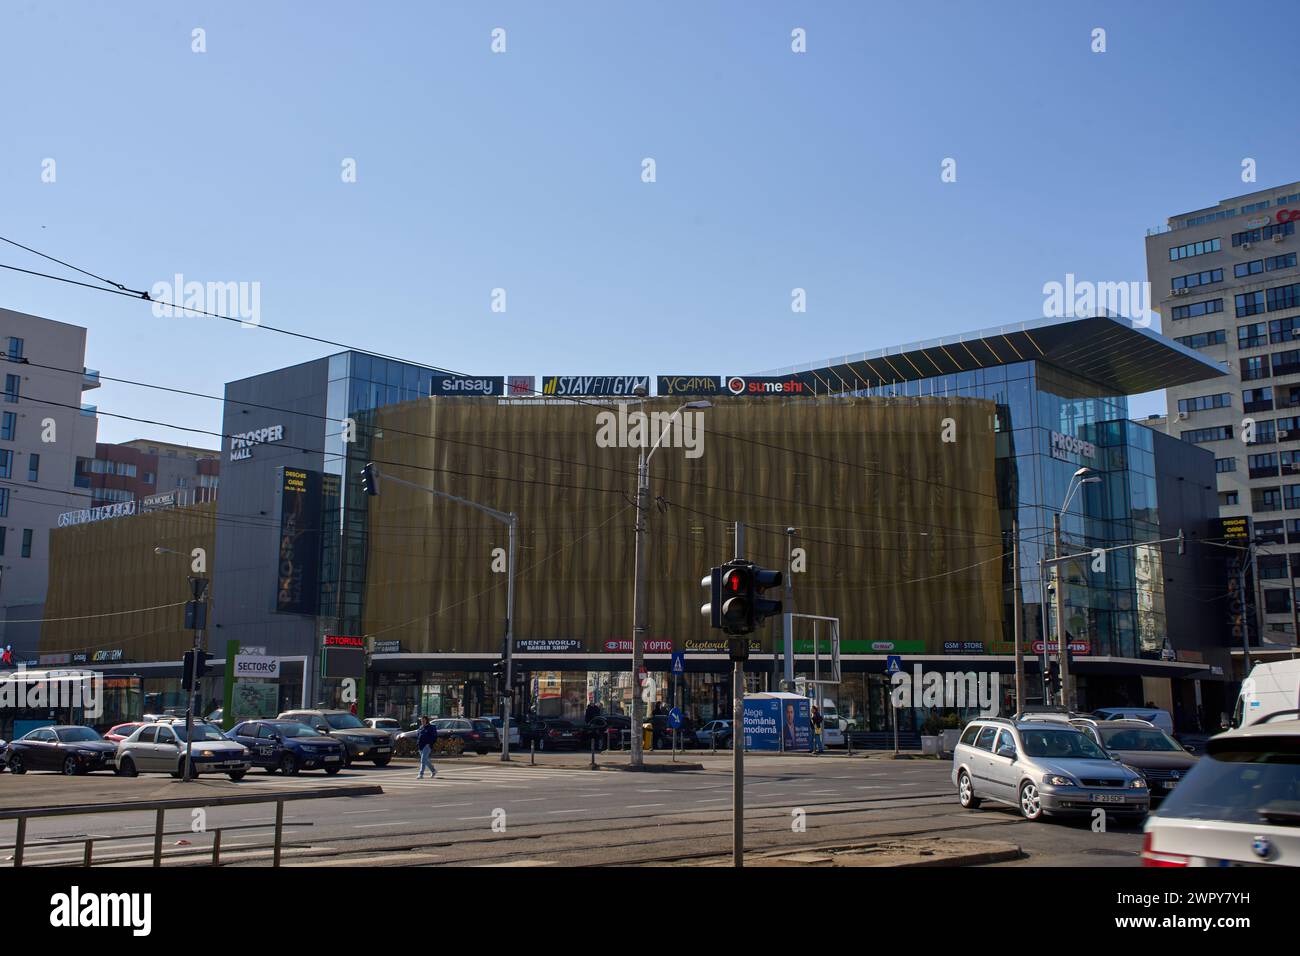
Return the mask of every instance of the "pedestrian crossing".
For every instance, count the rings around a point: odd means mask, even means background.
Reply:
[[[388,790],[428,789],[433,787],[494,785],[521,789],[545,779],[581,779],[591,773],[583,770],[534,767],[474,767],[440,766],[433,780],[419,778],[415,767],[376,771],[344,772],[337,776],[307,773],[292,777],[280,775],[249,774],[240,785],[250,784],[277,788],[310,789],[336,785],[377,784]]]

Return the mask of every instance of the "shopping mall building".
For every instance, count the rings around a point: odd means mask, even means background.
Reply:
[[[1213,454],[1129,420],[1127,396],[1223,375],[1223,369],[1184,346],[1117,318],[1032,323],[814,363],[761,375],[461,376],[351,351],[233,382],[226,386],[221,496],[190,531],[211,541],[211,604],[206,641],[220,661],[232,650],[278,661],[278,678],[242,680],[235,706],[265,709],[339,700],[340,682],[322,659],[322,647],[350,637],[365,645],[364,710],[367,715],[497,713],[489,672],[505,648],[506,525],[428,488],[519,516],[513,658],[521,680],[515,711],[580,718],[590,701],[610,710],[629,710],[638,410],[670,414],[686,401],[710,404],[684,412],[652,458],[647,567],[649,628],[645,659],[657,701],[679,703],[697,720],[727,712],[728,658],[700,613],[703,573],[734,556],[734,524],[745,524],[745,557],[792,573],[794,613],[839,620],[840,682],[821,689],[863,728],[886,728],[886,658],[937,672],[998,673],[1005,705],[1012,685],[1017,558],[1030,700],[1040,695],[1044,626],[1039,561],[1050,553],[1053,514],[1062,509],[1063,553],[1088,556],[1063,565],[1063,613],[1081,707],[1155,702],[1186,724],[1216,722],[1233,700],[1223,549],[1210,546],[1217,508]],[[55,532],[81,536],[56,570],[68,580],[49,616],[77,617],[89,591],[125,610],[164,604],[184,582],[185,568],[123,551],[150,545],[124,527],[135,515]],[[146,634],[119,629],[113,674],[137,677],[142,701],[175,700],[181,655],[192,639],[175,608]],[[752,689],[776,689],[783,670],[781,620],[756,635],[748,671]],[[81,627],[46,629],[42,655],[72,655],[106,641]],[[797,673],[812,677],[812,619],[793,619]],[[110,566],[139,567],[113,588],[73,586]],[[381,472],[377,497],[363,493],[359,471],[369,461]],[[828,677],[832,647],[821,641],[818,675]],[[205,701],[223,697],[219,676],[204,683]],[[668,675],[673,651],[685,653],[685,674]],[[929,707],[905,711],[904,730],[925,718]],[[1098,481],[1071,484],[1081,467]],[[1058,589],[1046,589],[1050,618]]]

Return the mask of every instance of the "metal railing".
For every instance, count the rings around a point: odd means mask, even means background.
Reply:
[[[12,850],[14,868],[22,868],[27,844],[27,824],[30,819],[128,812],[155,812],[152,866],[162,866],[163,836],[179,834],[194,835],[192,830],[166,832],[165,811],[276,803],[275,824],[249,824],[214,828],[213,832],[212,865],[220,865],[221,835],[223,831],[258,829],[274,826],[272,867],[280,867],[283,843],[284,803],[291,801],[379,795],[385,791],[379,785],[360,785],[344,788],[326,788],[276,793],[187,798],[105,804],[92,804],[5,810],[0,810],[0,821],[15,820],[17,824],[15,843],[1,848]],[[41,847],[84,844],[83,865],[92,866],[95,843],[123,839],[139,839],[138,835],[112,837],[79,837],[38,841]],[[112,862],[124,862],[119,856]]]

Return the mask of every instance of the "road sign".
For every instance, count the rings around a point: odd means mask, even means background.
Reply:
[[[683,675],[685,670],[684,656],[684,652],[673,652],[671,656],[671,673],[675,675]]]
[[[885,672],[891,676],[902,670],[902,663],[901,656],[897,655],[888,655]]]
[[[674,707],[669,711],[668,720],[670,727],[674,729],[680,729],[683,725],[683,715],[680,708]]]

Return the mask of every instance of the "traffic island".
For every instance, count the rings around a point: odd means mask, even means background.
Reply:
[[[827,867],[910,867],[975,866],[1020,859],[1023,855],[1019,846],[1008,842],[945,837],[937,838],[893,839],[870,843],[802,849],[795,848],[746,853],[744,867],[779,867],[802,866]],[[731,856],[701,861],[698,865],[714,867],[732,866]]]

